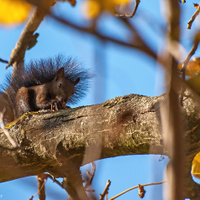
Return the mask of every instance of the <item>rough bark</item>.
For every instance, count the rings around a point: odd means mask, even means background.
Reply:
[[[73,165],[78,166],[88,163],[94,160],[116,156],[136,154],[163,154],[168,155],[163,146],[163,139],[161,131],[160,116],[160,112],[159,108],[160,104],[165,102],[165,96],[151,97],[136,95],[127,95],[129,96],[118,97],[97,105],[61,110],[57,112],[47,112],[29,113],[24,115],[8,126],[11,135],[20,147],[18,151],[14,151],[7,149],[12,147],[1,129],[0,132],[0,144],[2,147],[0,149],[0,181],[2,182],[30,175],[35,175],[44,172],[49,172],[56,176],[65,177],[65,172],[72,168]],[[183,125],[186,129],[184,137],[186,142],[186,164],[185,181],[186,187],[184,196],[193,199],[199,199],[199,185],[193,182],[191,178],[190,172],[192,160],[196,153],[200,152],[200,126],[200,115],[191,99],[187,99],[183,102],[184,106],[181,109],[183,120]]]

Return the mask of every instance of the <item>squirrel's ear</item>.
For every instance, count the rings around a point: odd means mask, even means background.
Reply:
[[[80,80],[80,78],[77,78],[77,80],[73,82],[74,86],[78,84]]]
[[[63,67],[59,69],[56,73],[54,80],[56,81],[60,78],[64,77],[64,68]]]

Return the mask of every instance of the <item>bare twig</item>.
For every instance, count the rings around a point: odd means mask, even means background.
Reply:
[[[6,60],[4,60],[0,58],[0,62],[7,63],[9,62]]]
[[[36,176],[37,178],[38,184],[38,188],[39,200],[45,200],[46,196],[45,191],[45,184],[47,180],[47,176],[48,178],[47,174],[43,173],[40,174]]]
[[[91,184],[95,173],[96,169],[94,162],[91,162],[91,166],[92,168],[91,172],[87,171],[86,170],[89,180],[88,179],[85,185],[86,190]]]
[[[33,198],[39,194],[40,196],[39,200],[40,199],[41,200],[45,200],[45,195],[44,186],[47,180],[44,181],[43,177],[42,180],[39,176],[38,178],[39,174],[37,177],[38,183],[38,192],[29,199],[29,200],[33,200]]]
[[[94,35],[102,40],[114,43],[115,44],[123,46],[137,49],[151,57],[156,60],[157,58],[157,54],[150,49],[145,47],[140,44],[135,44],[132,42],[127,42],[121,41],[111,37],[107,36],[104,35],[98,32],[91,28],[83,27],[77,25],[70,22],[65,19],[55,15],[56,14],[51,13],[48,15],[54,19],[59,22],[76,30],[90,34]]]
[[[188,63],[191,58],[194,54],[199,44],[199,40],[197,36],[196,38],[197,38],[194,43],[192,48],[189,53],[186,57],[182,64],[181,73],[182,71],[182,80],[185,81],[185,74]],[[181,96],[180,101],[182,106],[183,100],[183,98],[185,90],[184,87],[182,87],[181,92]]]
[[[111,181],[109,180],[107,180],[106,186],[102,194],[100,194],[100,196],[99,200],[103,200],[106,194],[107,196],[108,192],[108,191],[111,184]]]
[[[188,23],[187,28],[187,29],[191,29],[191,27],[194,21],[199,14],[200,12],[200,6],[199,4],[195,12],[191,18],[188,22],[187,25]]]
[[[168,182],[166,181],[160,181],[162,182],[151,183],[140,185],[135,186],[130,188],[115,196],[109,199],[109,200],[113,200],[126,193],[134,189],[138,188],[142,186],[142,187],[156,185],[162,184]]]
[[[48,173],[47,175],[49,179],[50,178],[52,181],[53,179],[53,182],[57,183],[62,189],[63,187],[63,186],[52,174]]]
[[[133,25],[134,24],[131,24],[130,20],[129,20],[125,18],[120,18],[120,19],[127,27],[133,34],[136,42],[141,45],[142,49],[146,49],[147,50],[152,51],[151,49],[145,41],[138,32]]]
[[[31,42],[32,38],[35,39],[34,35],[33,35],[34,33],[37,29],[40,24],[43,20],[48,11],[50,6],[52,5],[52,1],[49,1],[49,3],[46,3],[45,6],[40,6],[36,8],[32,16],[25,27],[13,50],[12,51],[11,55],[10,60],[8,63],[7,68],[15,63],[16,63],[16,67],[19,63],[22,63],[24,58],[25,52],[27,48]]]
[[[182,64],[181,72],[183,73],[183,77],[185,81],[185,72],[189,61],[194,54],[199,44],[199,40],[195,40],[195,41],[192,48],[189,53],[186,57]]]
[[[139,5],[140,1],[141,0],[135,0],[135,5],[133,10],[131,14],[120,14],[116,13],[116,10],[114,14],[116,17],[121,17],[132,18],[135,14]]]
[[[14,148],[16,148],[18,146],[14,140],[12,138],[9,132],[5,127],[4,120],[4,114],[6,110],[5,107],[2,111],[1,113],[0,111],[0,121],[1,127],[3,131],[7,138]]]

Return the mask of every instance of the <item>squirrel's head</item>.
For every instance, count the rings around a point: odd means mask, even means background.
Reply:
[[[57,71],[55,76],[52,82],[52,91],[51,91],[53,96],[60,101],[67,103],[67,102],[70,98],[75,92],[75,85],[79,84],[80,78],[77,78],[74,82],[68,79],[64,76],[64,68],[62,67]]]

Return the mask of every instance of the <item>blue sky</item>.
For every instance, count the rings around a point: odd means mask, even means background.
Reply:
[[[138,94],[152,96],[159,95],[164,92],[164,77],[162,68],[159,67],[155,61],[138,51],[108,43],[102,42],[94,37],[84,33],[81,33],[59,24],[52,19],[46,18],[40,26],[37,31],[40,35],[36,46],[26,52],[25,62],[35,59],[54,57],[55,55],[62,54],[67,57],[72,57],[77,59],[84,67],[88,68],[95,74],[88,95],[75,106],[89,105],[103,102],[108,99],[133,93]],[[125,190],[138,184],[161,181],[163,179],[162,175],[168,161],[167,157],[163,161],[159,161],[160,156],[145,156],[126,156],[115,158],[105,159],[98,162],[94,182],[94,187],[97,195],[102,192],[108,179],[112,180],[109,192],[109,198]],[[163,51],[165,43],[162,32],[155,26],[155,22],[163,23],[163,18],[160,9],[160,3],[165,0],[157,1],[142,0],[140,4],[136,15],[132,20],[148,44],[156,51]],[[27,200],[37,192],[37,182],[35,177],[29,177],[0,184],[0,199],[14,199]],[[24,26],[24,24],[17,27],[8,27],[0,26],[0,58],[8,60]],[[106,15],[101,17],[98,28],[103,34],[111,35],[124,40],[130,36],[129,33],[114,17]],[[181,3],[181,9],[184,11],[181,17],[182,33],[182,44],[188,53],[192,43],[191,37],[198,26],[196,22],[191,30],[186,30],[187,22],[195,11],[192,2],[188,1],[185,5]],[[73,19],[74,22],[80,24],[87,24],[87,21],[80,14],[81,4],[78,0],[77,6],[73,8],[67,3],[60,3],[54,8],[56,12],[68,19]],[[58,199],[56,195],[59,195],[59,199],[66,199],[66,193],[56,185],[51,183],[49,179],[46,186],[48,200]],[[147,192],[144,200],[153,199],[162,200],[162,186],[153,186],[146,188]],[[1,72],[0,75],[0,83],[3,83],[5,76],[11,69],[5,70],[5,64],[0,63]],[[134,191],[118,199],[140,199],[137,195],[137,191]],[[95,55],[105,58],[97,63]],[[199,50],[194,54],[198,56]],[[84,170],[91,165],[83,167]]]

